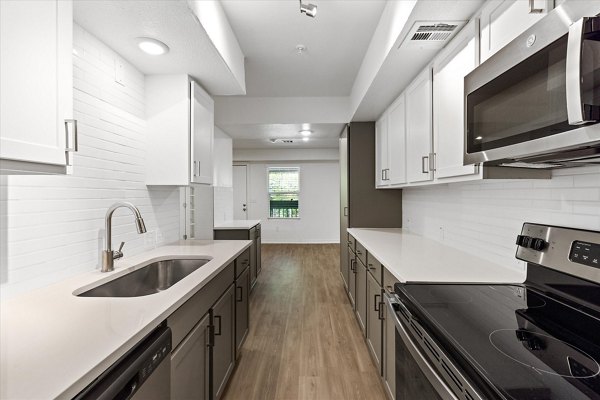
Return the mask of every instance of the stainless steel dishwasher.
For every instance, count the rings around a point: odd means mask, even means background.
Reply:
[[[170,364],[171,342],[171,331],[169,327],[161,325],[103,373],[85,389],[74,398],[78,400],[89,400],[93,399],[104,400],[164,400],[170,398]]]

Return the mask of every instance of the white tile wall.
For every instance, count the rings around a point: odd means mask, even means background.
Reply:
[[[524,268],[524,264],[514,258],[516,248],[514,243],[524,221],[596,230],[600,230],[600,166],[589,166],[553,171],[552,180],[496,180],[407,189],[403,190],[403,227],[411,231],[443,242],[452,246],[474,254],[484,254],[499,263],[516,268]]]
[[[139,253],[160,243],[177,240],[179,230],[179,191],[175,188],[147,188],[144,183],[145,164],[144,119],[144,76],[105,45],[79,26],[74,25],[74,107],[79,126],[79,152],[74,155],[74,174],[69,176],[3,176],[0,183],[1,251],[0,290],[3,297],[44,285],[77,273],[98,268],[104,235],[104,216],[107,209],[113,202],[127,200],[138,206],[145,220],[148,231],[146,235],[137,235],[129,210],[119,209],[113,217],[113,243],[126,242],[124,249],[125,257]],[[125,65],[124,85],[116,83],[114,65],[117,59]]]

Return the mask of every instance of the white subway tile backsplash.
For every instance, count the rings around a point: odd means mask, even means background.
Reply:
[[[524,264],[514,258],[515,250],[514,240],[524,222],[533,222],[594,230],[600,230],[600,167],[590,166],[575,168],[554,170],[550,180],[481,181],[417,188],[403,189],[403,224],[404,228],[419,234],[438,240],[467,252],[488,257],[496,262],[516,268],[523,268]]]
[[[159,242],[177,241],[179,233],[179,188],[148,188],[145,184],[145,125],[144,76],[96,38],[76,24],[74,30],[74,109],[79,129],[79,152],[74,155],[74,174],[67,176],[4,176],[0,178],[1,265],[0,270],[0,290],[3,297],[45,285],[78,273],[98,268],[101,250],[104,245],[104,216],[108,206],[117,201],[129,201],[138,206],[145,220],[148,231],[145,235],[137,235],[129,210],[117,210],[113,218],[113,243],[126,242],[124,249],[125,257],[136,254],[153,247]],[[124,63],[124,86],[115,82],[115,59]]]

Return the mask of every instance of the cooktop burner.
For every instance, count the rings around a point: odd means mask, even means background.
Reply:
[[[453,349],[454,355],[461,364],[478,376],[483,376],[488,383],[502,394],[499,398],[520,400],[587,399],[600,399],[600,346],[596,335],[600,330],[600,320],[546,295],[526,285],[429,284],[406,284],[397,286],[396,291],[400,298],[421,323],[439,339],[443,347]]]
[[[570,378],[590,378],[596,376],[600,373],[600,364],[584,351],[551,336],[522,329],[499,329],[494,331],[488,336],[492,346],[502,354],[514,361],[532,369],[539,373],[543,373]]]

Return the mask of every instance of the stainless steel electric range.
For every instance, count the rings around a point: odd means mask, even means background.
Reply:
[[[386,298],[390,313],[396,321],[396,399],[504,399],[551,400],[600,399],[600,232],[587,231],[525,223],[518,238],[516,257],[527,262],[527,281],[523,284],[396,284],[395,295]]]

